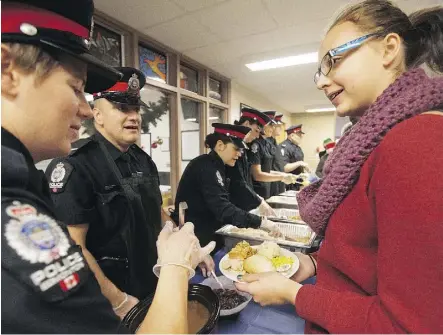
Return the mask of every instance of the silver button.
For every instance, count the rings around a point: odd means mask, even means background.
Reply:
[[[38,31],[36,27],[28,23],[22,23],[20,26],[20,31],[26,35],[31,36],[32,36],[36,35]]]

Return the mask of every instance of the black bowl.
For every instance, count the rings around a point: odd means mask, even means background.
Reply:
[[[194,284],[189,285],[188,298],[189,301],[197,301],[203,305],[208,309],[210,316],[207,322],[197,334],[210,334],[214,329],[218,321],[220,314],[220,300],[210,287],[204,285]],[[122,325],[126,327],[131,333],[135,333],[141,323],[144,319],[153,301],[154,295],[152,295],[141,301],[131,309],[122,321]]]

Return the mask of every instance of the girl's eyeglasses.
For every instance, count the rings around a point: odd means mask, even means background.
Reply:
[[[372,33],[358,38],[339,46],[328,51],[322,59],[317,71],[314,76],[314,81],[316,85],[322,75],[327,76],[330,72],[335,63],[334,57],[342,54],[350,50],[357,48],[365,42],[370,38],[374,36],[380,36],[380,33]]]

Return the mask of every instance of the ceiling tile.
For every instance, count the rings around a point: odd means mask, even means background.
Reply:
[[[146,34],[152,37],[160,42],[173,48],[181,52],[185,49],[190,48],[195,48],[207,45],[213,43],[217,43],[221,41],[219,37],[209,32],[207,28],[187,16],[182,17],[156,26],[145,30]]]
[[[256,61],[292,55],[291,50],[287,47],[309,45],[309,49],[301,52],[311,52],[316,50],[317,46],[312,47],[312,43],[318,43],[321,39],[323,32],[323,22],[316,21],[302,26],[283,28],[269,32],[254,35],[191,50],[186,50],[185,54],[190,57],[204,61],[210,60],[219,63],[224,63],[236,59],[240,62],[247,61]]]
[[[225,1],[227,0],[172,0],[175,4],[187,11],[191,12],[216,5]]]
[[[214,33],[218,35],[224,40],[229,40],[240,37],[275,29],[277,26],[271,17],[261,1],[255,0],[233,0],[222,3],[218,6],[205,9],[193,14],[196,19],[211,30]]]
[[[147,27],[153,26],[172,19],[178,16],[186,13],[185,11],[172,2],[161,0],[124,0],[94,0],[95,6],[98,10],[102,11],[108,15],[115,18],[124,23],[136,29],[143,30]]]
[[[280,26],[284,26],[299,25],[303,23],[307,23],[313,20],[330,18],[334,16],[335,12],[351,1],[347,0],[322,0],[306,1],[284,0],[263,0],[270,13]]]

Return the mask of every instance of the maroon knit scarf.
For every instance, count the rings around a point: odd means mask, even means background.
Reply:
[[[389,130],[399,123],[416,115],[443,107],[443,78],[429,78],[422,69],[414,69],[403,74],[383,92],[347,134],[343,136],[325,164],[323,179],[307,187],[300,192],[297,197],[302,219],[318,234],[324,236],[329,219],[339,205],[350,192],[358,180],[361,168],[373,150],[377,147]]]

